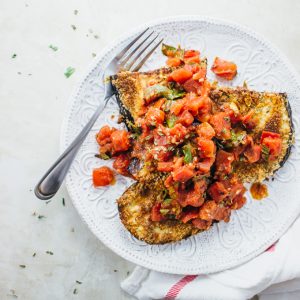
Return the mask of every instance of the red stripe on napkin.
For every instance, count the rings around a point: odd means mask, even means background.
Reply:
[[[167,300],[174,300],[180,292],[187,284],[195,279],[198,275],[188,275],[186,276],[185,276],[172,286],[169,290],[164,299]]]

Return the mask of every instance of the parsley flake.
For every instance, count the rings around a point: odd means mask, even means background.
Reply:
[[[65,200],[66,199],[62,198],[62,205],[65,206]]]
[[[66,78],[68,78],[75,72],[75,68],[71,67],[68,67],[65,72],[64,74]]]
[[[26,268],[26,265],[20,264],[22,265],[19,265],[20,268]]]
[[[46,251],[46,254],[52,255],[55,254],[51,251]]]
[[[17,54],[14,53],[11,58],[13,58],[13,59],[17,57]]]
[[[57,51],[58,49],[58,47],[51,44],[50,43],[49,48],[53,50],[53,51]]]

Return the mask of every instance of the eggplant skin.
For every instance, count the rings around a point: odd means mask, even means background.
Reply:
[[[234,166],[235,171],[243,182],[260,182],[270,177],[281,167],[282,167],[288,158],[294,141],[294,132],[292,120],[292,112],[285,93],[280,93],[258,92],[249,90],[246,88],[239,87],[235,88],[223,87],[213,87],[209,95],[215,106],[219,106],[225,103],[229,103],[237,107],[242,114],[247,113],[251,108],[254,112],[254,116],[259,121],[257,125],[253,130],[251,134],[255,142],[259,143],[262,131],[270,131],[278,133],[281,135],[283,144],[281,152],[279,156],[275,161],[269,162],[261,160],[255,163],[251,164],[242,161],[236,162]]]
[[[187,223],[185,224],[177,220],[171,220],[160,222],[153,222],[151,219],[151,209],[157,200],[163,197],[162,192],[164,188],[163,183],[163,177],[157,173],[152,175],[152,178],[145,182],[137,182],[130,186],[118,200],[118,206],[120,218],[123,224],[132,235],[138,239],[144,241],[149,244],[163,244],[178,241],[200,232],[200,230],[192,226],[192,224]]]

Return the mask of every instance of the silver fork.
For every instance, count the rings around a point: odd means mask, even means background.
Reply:
[[[115,74],[120,70],[126,70],[136,72],[143,66],[146,61],[160,44],[163,39],[157,41],[158,34],[153,31],[149,33],[149,27],[141,33],[114,57],[105,69],[102,80],[105,82],[105,91],[104,102],[103,100],[89,121],[74,140],[60,156],[44,175],[35,187],[35,194],[39,199],[44,200],[52,198],[59,189],[76,155],[86,137],[99,116],[106,106],[109,100],[114,94],[113,88],[110,80],[105,80],[110,76]]]

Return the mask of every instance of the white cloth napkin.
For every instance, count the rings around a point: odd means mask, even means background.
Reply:
[[[202,274],[185,276],[179,275],[174,275],[153,271],[140,267],[136,267],[132,274],[121,283],[121,287],[129,294],[141,300],[151,299],[182,300],[236,300],[249,299],[255,295],[259,295],[259,300],[300,300],[300,216],[284,235],[280,239],[280,240],[254,259],[238,267],[221,272],[207,275]]]

